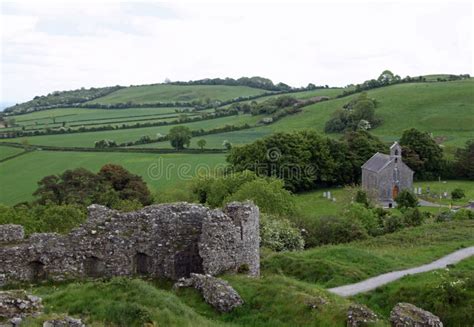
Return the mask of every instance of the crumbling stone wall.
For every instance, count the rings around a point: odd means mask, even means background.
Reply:
[[[86,222],[66,235],[51,233],[32,234],[27,240],[20,237],[6,237],[0,241],[0,274],[8,281],[32,281],[46,279],[59,280],[88,277],[104,277],[142,275],[175,279],[189,277],[191,273],[200,273],[214,275],[227,271],[247,270],[250,275],[259,275],[259,212],[257,207],[250,203],[235,203],[229,204],[224,210],[211,210],[201,205],[182,203],[149,206],[135,212],[121,213],[99,205],[92,205],[88,208],[89,214]],[[21,227],[15,226],[16,231]]]
[[[5,225],[0,225],[0,242],[9,242],[21,240],[24,238],[24,230],[22,226],[11,224],[7,224]]]

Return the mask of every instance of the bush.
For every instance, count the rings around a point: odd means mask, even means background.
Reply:
[[[463,220],[474,219],[474,212],[470,210],[466,209],[460,209],[456,211],[453,216],[452,219],[457,220]]]
[[[15,207],[11,207],[0,205],[0,224],[19,224],[23,226],[27,235],[35,232],[48,232],[65,233],[69,232],[72,228],[76,227],[85,221],[86,215],[84,208],[76,205],[56,205],[51,203],[46,205],[35,205],[31,207],[24,205],[19,205]]]
[[[269,248],[274,251],[285,251],[302,250],[304,247],[304,241],[299,230],[291,225],[291,223],[286,219],[273,216],[262,215],[260,221],[260,228],[261,246]]]
[[[366,192],[361,190],[358,190],[355,197],[355,202],[362,204],[367,208],[370,206],[369,200]]]
[[[362,224],[357,220],[352,220],[345,217],[328,216],[324,216],[317,219],[301,220],[295,219],[295,224],[303,230],[303,235],[306,247],[313,247],[328,244],[334,244],[345,243],[360,239],[364,239],[368,237],[368,233]]]
[[[345,217],[353,221],[359,221],[366,230],[368,234],[374,236],[384,233],[379,224],[379,218],[377,214],[374,210],[367,208],[362,204],[358,203],[353,203],[355,204],[350,205],[348,209],[344,213]]]
[[[418,205],[418,201],[416,197],[413,193],[408,190],[402,190],[398,195],[395,200],[397,204],[400,209],[410,208],[414,208]]]
[[[424,216],[422,212],[417,208],[407,208],[403,215],[403,222],[405,226],[420,226],[423,222],[425,217]]]
[[[397,231],[403,228],[403,224],[402,219],[400,216],[392,215],[388,215],[383,221],[384,229],[384,233],[392,233]]]
[[[227,203],[233,201],[240,201],[251,200],[259,207],[262,212],[272,214],[284,216],[293,214],[295,210],[295,205],[293,195],[288,191],[284,189],[284,182],[279,179],[268,178],[268,179],[259,178],[244,184],[233,194],[225,198],[224,203]]]
[[[438,222],[442,222],[449,221],[453,219],[454,214],[453,212],[449,210],[450,211],[444,211],[440,213],[435,216],[435,221]]]
[[[456,188],[451,192],[451,196],[453,200],[459,200],[465,197],[465,193],[464,190],[460,189],[461,188]]]

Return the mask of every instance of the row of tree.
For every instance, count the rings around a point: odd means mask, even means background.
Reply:
[[[402,78],[398,75],[394,74],[389,70],[384,70],[377,79],[368,80],[360,84],[356,84],[352,89],[346,90],[340,95],[337,97],[341,97],[360,92],[395,84],[404,83],[426,82],[427,81],[426,77],[421,76],[415,77],[406,76],[405,78]],[[471,78],[469,74],[461,74],[459,75],[450,75],[446,78],[437,78],[437,82],[445,81],[449,81],[465,79]]]
[[[361,166],[376,152],[388,153],[388,146],[366,131],[353,131],[346,133],[339,141],[324,137],[313,131],[306,130],[291,133],[277,133],[243,146],[233,147],[227,159],[234,171],[250,170],[261,176],[268,176],[280,178],[285,181],[285,187],[294,192],[309,190],[323,186],[357,184],[361,177]],[[414,170],[416,179],[432,179],[441,177],[474,179],[474,140],[469,141],[464,149],[457,150],[455,161],[449,161],[444,157],[442,149],[429,134],[415,129],[411,129],[404,132],[400,140],[403,150],[404,160],[408,166]]]

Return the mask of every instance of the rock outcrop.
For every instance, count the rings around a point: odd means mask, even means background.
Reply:
[[[244,266],[250,275],[255,276],[259,275],[259,212],[257,207],[251,203],[236,203],[231,203],[223,210],[212,210],[201,205],[181,203],[148,206],[138,211],[123,213],[98,205],[92,205],[88,208],[89,214],[86,222],[66,235],[51,233],[34,234],[24,240],[22,227],[15,225],[4,225],[0,227],[0,284],[15,281],[37,281],[48,279],[57,281],[89,277],[135,276],[139,275],[168,278],[176,280],[182,277],[189,277],[191,273],[197,273],[214,275],[229,271],[241,271]]]
[[[36,296],[28,294],[22,290],[15,290],[13,291],[0,291],[0,325],[4,324],[6,326],[15,326],[20,325],[23,319],[27,317],[34,317],[41,314],[43,308],[42,303],[42,299]]]
[[[24,231],[22,226],[11,224],[8,224],[4,225],[0,225],[0,243],[18,241],[18,240],[22,240],[24,237]]]
[[[72,317],[67,316],[63,318],[48,320],[43,323],[43,327],[86,327],[86,326],[82,321],[81,319],[72,318]]]
[[[190,278],[185,279],[181,279],[175,284],[174,288],[189,287],[194,287],[201,293],[205,301],[221,313],[229,312],[237,307],[241,306],[244,302],[240,296],[232,287],[229,283],[221,279],[213,277],[209,275],[196,274],[192,273]]]
[[[392,310],[390,314],[390,322],[392,327],[443,327],[443,324],[439,318],[430,312],[426,311],[411,304],[407,303],[398,303]]]
[[[356,327],[369,326],[377,321],[378,319],[377,315],[373,311],[362,305],[354,304],[349,307],[347,315],[347,327]]]

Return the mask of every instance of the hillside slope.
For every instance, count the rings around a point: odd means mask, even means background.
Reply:
[[[369,97],[374,98],[379,102],[375,113],[384,120],[382,125],[369,131],[385,141],[391,142],[399,139],[403,131],[410,128],[414,128],[432,133],[437,138],[446,146],[463,146],[468,139],[474,138],[474,79],[458,81],[429,83],[413,83],[401,84],[375,89],[368,91]],[[323,133],[325,124],[334,112],[352,99],[359,95],[355,94],[350,96],[322,102],[303,108],[303,112],[296,115],[289,116],[271,125],[236,132],[232,132],[205,137],[208,143],[215,145],[227,140],[235,144],[248,143],[256,137],[261,137],[276,132],[298,130],[308,128]],[[339,137],[341,134],[328,134],[332,137]]]
[[[133,86],[121,89],[102,97],[89,101],[89,103],[111,104],[128,102],[137,103],[172,102],[185,102],[200,101],[204,102],[207,98],[211,101],[219,101],[231,100],[238,97],[252,96],[269,92],[265,90],[243,86],[207,85],[178,85],[158,84],[156,85]]]

